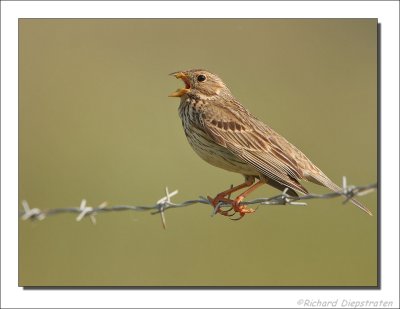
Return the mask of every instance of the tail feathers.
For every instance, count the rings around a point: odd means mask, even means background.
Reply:
[[[334,183],[327,177],[324,175],[318,176],[314,176],[314,175],[309,178],[306,178],[310,181],[324,186],[330,189],[335,192],[341,193],[344,189],[340,187]],[[371,216],[373,216],[372,212],[366,207],[364,205],[354,198],[351,198],[350,201],[356,206]]]
[[[353,198],[350,201],[355,205],[365,212],[371,216],[373,216],[372,212],[366,207],[357,200]]]

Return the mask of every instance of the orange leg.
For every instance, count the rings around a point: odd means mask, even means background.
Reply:
[[[208,199],[211,203],[214,208],[221,202],[230,203],[234,204],[234,201],[230,199],[230,195],[234,192],[235,192],[243,188],[251,186],[255,181],[254,177],[250,176],[252,177],[247,177],[245,182],[237,186],[233,187],[218,194],[214,199],[209,196],[208,195]],[[217,212],[221,214],[226,216],[230,216],[229,212],[232,208],[226,211],[224,211],[219,208],[218,208]]]
[[[241,218],[246,214],[255,212],[255,209],[249,208],[244,205],[240,205],[240,204],[244,198],[259,187],[265,183],[265,182],[260,180],[241,194],[233,201],[232,205],[234,209],[234,211],[239,213],[240,217],[234,220],[242,219]]]

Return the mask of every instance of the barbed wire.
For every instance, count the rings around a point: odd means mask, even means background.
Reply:
[[[209,199],[201,196],[197,199],[189,200],[179,203],[175,203],[171,202],[171,198],[178,194],[178,189],[170,193],[167,187],[165,189],[165,196],[158,200],[155,205],[145,206],[120,205],[108,206],[106,201],[95,207],[88,206],[86,199],[83,199],[78,207],[56,208],[46,210],[42,210],[38,208],[31,208],[26,200],[21,201],[23,210],[18,214],[22,220],[42,220],[48,217],[61,214],[70,213],[78,214],[76,218],[77,223],[86,217],[89,217],[94,225],[96,222],[95,214],[101,213],[123,211],[151,211],[151,214],[160,214],[163,227],[165,230],[166,226],[165,211],[170,209],[187,207],[196,204],[201,204],[212,205]],[[348,186],[346,177],[344,175],[342,185],[342,190],[339,192],[332,192],[325,194],[309,194],[301,196],[291,196],[287,194],[287,187],[281,194],[268,198],[258,198],[253,200],[240,202],[244,205],[256,205],[260,206],[267,205],[286,205],[305,206],[308,204],[299,201],[314,199],[328,199],[342,196],[345,197],[343,204],[347,202],[354,197],[369,194],[377,189],[377,183],[364,186]],[[221,202],[212,210],[212,216],[216,214],[218,210],[227,207],[231,207],[231,203],[225,203]]]

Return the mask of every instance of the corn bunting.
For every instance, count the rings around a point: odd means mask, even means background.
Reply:
[[[246,214],[255,210],[240,204],[246,196],[265,183],[281,191],[287,188],[287,195],[298,196],[297,191],[307,195],[307,190],[298,180],[307,180],[326,187],[338,193],[342,189],[334,183],[298,149],[268,126],[254,116],[243,106],[238,102],[224,83],[217,75],[201,69],[186,70],[170,74],[184,81],[185,87],[169,95],[173,97],[180,97],[179,113],[186,137],[194,150],[199,156],[211,165],[244,175],[245,179],[244,183],[219,193],[215,198],[209,198],[211,203],[221,215],[230,215],[228,211],[223,211],[217,206],[220,202],[232,205],[232,209],[242,217]],[[370,215],[373,215],[368,209],[355,199],[351,199],[352,203]],[[234,199],[230,198],[231,193],[244,188],[248,188]]]

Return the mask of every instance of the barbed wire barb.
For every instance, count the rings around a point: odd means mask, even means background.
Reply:
[[[37,208],[35,208],[31,209],[27,201],[23,199],[22,204],[24,211],[21,217],[22,217],[22,220],[33,219],[43,220],[45,218],[45,214],[41,212],[41,210]]]
[[[161,217],[162,224],[164,229],[166,229],[166,222],[164,210],[165,206],[167,206],[171,204],[171,197],[172,197],[178,194],[178,190],[176,190],[171,193],[169,193],[168,188],[167,186],[165,189],[165,192],[166,196],[157,201],[156,205],[158,205],[159,212]]]
[[[162,226],[166,229],[166,222],[165,211],[175,208],[182,208],[197,204],[201,204],[212,205],[209,199],[201,196],[197,199],[189,200],[179,203],[173,203],[170,199],[178,194],[178,190],[171,191],[166,187],[164,196],[157,201],[155,205],[145,206],[123,205],[108,206],[106,201],[95,207],[88,206],[86,199],[82,199],[79,207],[55,208],[46,210],[42,210],[38,208],[31,208],[26,200],[22,200],[22,211],[18,214],[22,220],[43,220],[48,217],[60,214],[71,213],[77,214],[76,219],[77,223],[81,221],[86,217],[89,217],[92,223],[96,225],[96,220],[95,216],[99,213],[122,211],[151,211],[151,214],[160,214]],[[364,186],[349,186],[347,183],[347,178],[344,176],[342,180],[342,190],[339,192],[332,192],[324,194],[309,194],[301,196],[291,196],[287,194],[288,187],[280,194],[269,198],[259,198],[252,200],[242,202],[243,205],[257,205],[256,210],[259,206],[270,205],[281,205],[304,206],[308,204],[303,200],[318,199],[326,199],[338,197],[345,197],[343,203],[347,203],[351,199],[357,196],[363,196],[371,193],[377,189],[377,183]],[[213,208],[211,216],[214,216],[220,208],[231,207],[230,203],[219,202],[217,206]]]

